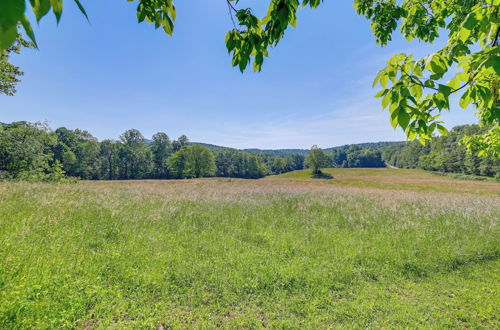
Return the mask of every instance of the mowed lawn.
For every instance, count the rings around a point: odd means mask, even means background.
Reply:
[[[84,182],[70,184],[0,183],[0,328],[181,328],[308,328],[351,327],[500,328],[500,184],[493,182],[462,181],[414,170],[364,169],[329,170],[335,178],[330,180],[309,179],[304,171],[256,180],[208,179],[170,181]]]

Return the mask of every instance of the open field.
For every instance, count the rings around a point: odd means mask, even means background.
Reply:
[[[367,169],[352,168],[350,169],[338,168],[330,169],[321,170],[325,173],[333,176],[335,180],[325,182],[336,186],[368,188],[366,187],[388,190],[405,190],[421,192],[427,191],[432,192],[468,193],[500,196],[500,185],[491,178],[486,181],[479,183],[473,180],[458,180],[417,169],[412,170],[402,169],[375,168]],[[299,179],[309,179],[311,175],[309,170],[301,170],[270,177],[267,179],[291,179],[295,181]]]
[[[405,327],[454,328],[475,327],[500,328],[500,300],[500,183],[462,181],[411,170],[367,169],[334,169],[329,171],[336,177],[332,180],[307,179],[303,171],[258,180],[206,179],[171,181],[84,182],[70,184],[0,183],[0,328],[120,328],[125,326],[151,328],[250,328]]]

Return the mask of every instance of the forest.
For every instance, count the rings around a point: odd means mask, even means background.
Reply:
[[[430,142],[423,145],[417,141],[387,146],[382,149],[382,156],[387,164],[400,168],[420,168],[425,170],[452,173],[456,173],[480,176],[494,177],[499,178],[500,174],[500,159],[492,156],[486,157],[478,157],[477,153],[472,152],[468,152],[464,145],[460,143],[464,136],[483,134],[488,131],[491,127],[481,127],[477,125],[461,125],[453,128],[447,135],[436,137]]]
[[[127,130],[116,140],[99,140],[87,131],[78,129],[72,130],[62,127],[52,131],[47,124],[22,122],[0,123],[0,178],[33,181],[58,181],[70,178],[89,180],[168,179],[207,177],[259,178],[301,169],[307,167],[305,160],[309,150],[301,149],[263,150],[257,149],[240,150],[202,143],[190,142],[187,136],[183,135],[172,141],[167,134],[160,132],[153,135],[151,140],[145,138],[140,131],[133,129]],[[446,136],[436,137],[433,141],[423,145],[418,142],[384,142],[342,146],[324,149],[325,156],[324,167],[357,168],[373,168],[391,166],[401,168],[419,168],[432,171],[459,173],[493,177],[498,176],[500,172],[500,160],[490,157],[482,157],[469,153],[459,142],[465,134],[479,134],[488,129],[473,125],[457,126]]]
[[[304,155],[282,157],[269,153],[252,154],[228,148],[219,148],[215,151],[201,144],[193,143],[184,135],[172,141],[167,134],[159,132],[153,135],[151,140],[147,140],[138,130],[132,129],[126,131],[116,140],[106,140],[100,141],[87,131],[78,129],[72,130],[62,127],[52,130],[45,123],[31,123],[23,121],[0,125],[0,171],[3,178],[33,181],[57,181],[67,177],[91,180],[162,179],[208,177],[212,176],[246,178],[257,178],[272,174],[278,174],[303,168]]]

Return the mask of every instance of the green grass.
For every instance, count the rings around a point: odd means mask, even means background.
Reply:
[[[400,169],[376,168],[352,168],[348,169],[340,168],[324,168],[322,172],[333,177],[336,180],[332,180],[328,183],[337,186],[366,188],[368,187],[387,190],[403,190],[423,192],[439,192],[462,193],[468,193],[500,196],[500,186],[493,178],[479,182],[469,182],[473,176],[445,175],[436,175],[436,173],[416,169],[412,170]],[[310,170],[306,169],[286,173],[266,178],[271,180],[284,179],[293,180],[306,179],[310,179],[312,175]]]
[[[0,183],[0,328],[215,328],[296,328],[359,327],[498,328],[500,311],[500,250],[498,224],[500,209],[499,197],[489,183],[467,181],[464,187],[456,184],[456,191],[428,192],[421,173],[407,171],[407,178],[414,176],[420,180],[414,192],[405,186],[398,191],[374,179],[377,175],[393,183],[401,180],[402,170],[372,173],[368,170],[349,170],[340,184],[341,171],[333,170],[334,180],[269,178],[257,180],[215,179],[172,181],[88,182],[65,185],[14,183]],[[372,186],[361,188],[356,180],[372,182]],[[450,179],[430,176],[441,181]]]

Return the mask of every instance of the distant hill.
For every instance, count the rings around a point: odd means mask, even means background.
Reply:
[[[198,142],[192,142],[192,144],[195,144],[203,146],[208,148],[212,150],[213,151],[217,151],[223,149],[230,149],[227,147],[221,146],[210,144]]]
[[[380,149],[400,144],[404,144],[404,141],[385,141],[381,142],[374,142],[355,144],[351,144],[326,148],[322,150],[329,152],[334,150],[338,150],[347,149],[352,146],[357,146],[362,149]],[[255,153],[267,153],[282,156],[290,156],[296,154],[307,155],[310,149],[268,149],[250,148],[245,149],[237,149],[244,152]],[[192,143],[204,146],[214,151],[216,151],[227,148],[227,147],[216,145],[198,142],[194,142]]]
[[[398,145],[402,145],[406,143],[405,141],[388,141],[384,142],[373,142],[354,144],[350,144],[324,149],[324,150],[328,152],[329,151],[347,149],[352,146],[356,146],[362,149],[381,149],[392,146]]]
[[[241,151],[252,153],[270,153],[281,156],[289,156],[294,154],[298,154],[307,155],[309,151],[308,149],[264,149],[252,148],[250,149],[242,149]]]

